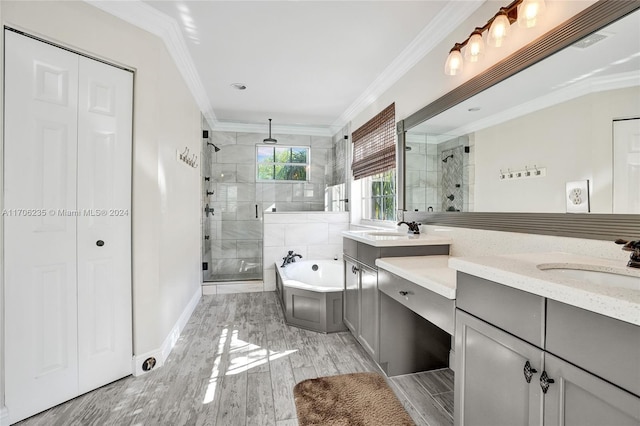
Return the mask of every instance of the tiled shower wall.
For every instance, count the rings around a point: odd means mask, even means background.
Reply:
[[[472,161],[473,157],[468,153],[464,153],[464,147],[470,145],[470,139],[468,135],[464,135],[436,145],[437,149],[438,185],[438,192],[437,196],[439,209],[435,211],[446,211],[452,208],[456,211],[473,211],[473,203],[474,167]],[[441,160],[451,154],[455,155],[445,163]],[[453,202],[446,197],[450,195],[454,195]]]
[[[413,134],[409,133],[407,136],[406,146],[410,148],[405,154],[406,174],[406,208],[410,211],[426,211],[430,207],[437,211],[438,201],[438,192],[437,145],[428,142],[429,135],[423,134]]]
[[[422,212],[429,211],[440,212],[450,208],[463,211],[473,211],[473,197],[474,179],[473,148],[470,153],[464,153],[464,147],[473,144],[467,136],[458,137],[442,142],[442,136],[433,135],[408,133],[406,145],[412,149],[406,151],[406,207],[408,211],[417,211]],[[454,157],[445,163],[441,160],[453,152]],[[448,195],[454,195],[454,200],[447,199]]]
[[[209,158],[210,167],[202,168],[210,172],[208,185],[215,193],[207,198],[216,213],[209,217],[209,239],[202,243],[211,247],[209,269],[204,281],[234,281],[260,279],[262,275],[262,220],[264,211],[270,212],[275,208],[277,212],[298,211],[323,211],[325,188],[333,174],[331,163],[333,145],[331,137],[291,135],[273,135],[278,141],[278,146],[311,146],[310,182],[256,182],[256,144],[261,145],[268,134],[224,132],[212,132],[210,141],[221,149],[215,153],[213,147],[206,149],[202,159]]]

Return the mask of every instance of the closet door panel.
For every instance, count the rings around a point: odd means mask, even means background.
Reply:
[[[11,84],[5,84],[4,228],[5,298],[5,345],[6,403],[12,423],[76,396],[78,390],[76,292],[76,183],[78,56],[9,31],[5,31],[5,80]]]
[[[85,58],[80,58],[78,153],[78,205],[83,214],[78,217],[78,272],[79,364],[80,392],[86,392],[132,373],[131,252],[131,175],[132,99],[133,75],[129,72]]]

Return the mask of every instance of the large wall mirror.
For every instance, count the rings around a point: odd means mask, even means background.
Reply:
[[[404,208],[422,221],[501,230],[500,222],[507,218],[514,222],[538,222],[530,231],[525,223],[520,231],[561,235],[562,222],[582,223],[591,229],[598,228],[599,235],[579,232],[581,236],[605,238],[621,235],[640,237],[640,11],[637,4],[602,17],[603,6],[610,6],[601,1],[573,19],[580,20],[597,11],[601,17],[601,25],[589,35],[579,34],[565,42],[567,46],[533,64],[522,63],[522,69],[505,78],[493,81],[482,75],[465,84],[472,87],[475,80],[481,80],[475,94],[445,97],[422,109],[398,125],[406,132],[400,139],[404,184]],[[589,212],[589,215],[568,215],[567,212]]]

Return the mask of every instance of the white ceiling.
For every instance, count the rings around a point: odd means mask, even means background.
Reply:
[[[446,36],[449,29],[455,28],[481,5],[484,0],[460,1],[443,0],[401,1],[235,1],[157,0],[110,2],[87,0],[92,4],[162,37],[210,125],[215,128],[226,129],[264,130],[268,118],[274,118],[274,131],[302,127],[318,134],[333,134],[369,105]],[[248,89],[239,91],[231,87],[231,83],[244,83]]]

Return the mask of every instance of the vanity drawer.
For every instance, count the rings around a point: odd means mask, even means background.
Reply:
[[[457,276],[456,303],[457,307],[540,348],[544,348],[545,301],[543,297],[512,288],[489,280],[458,272]]]
[[[551,353],[572,363],[639,396],[640,396],[640,327],[635,325],[552,300],[547,300],[547,331],[546,350]]]
[[[454,333],[455,301],[444,297],[438,294],[387,271],[382,269],[378,269],[378,289],[407,308],[434,324],[451,335]],[[381,317],[381,321],[389,320]],[[403,295],[405,291],[407,295]]]

